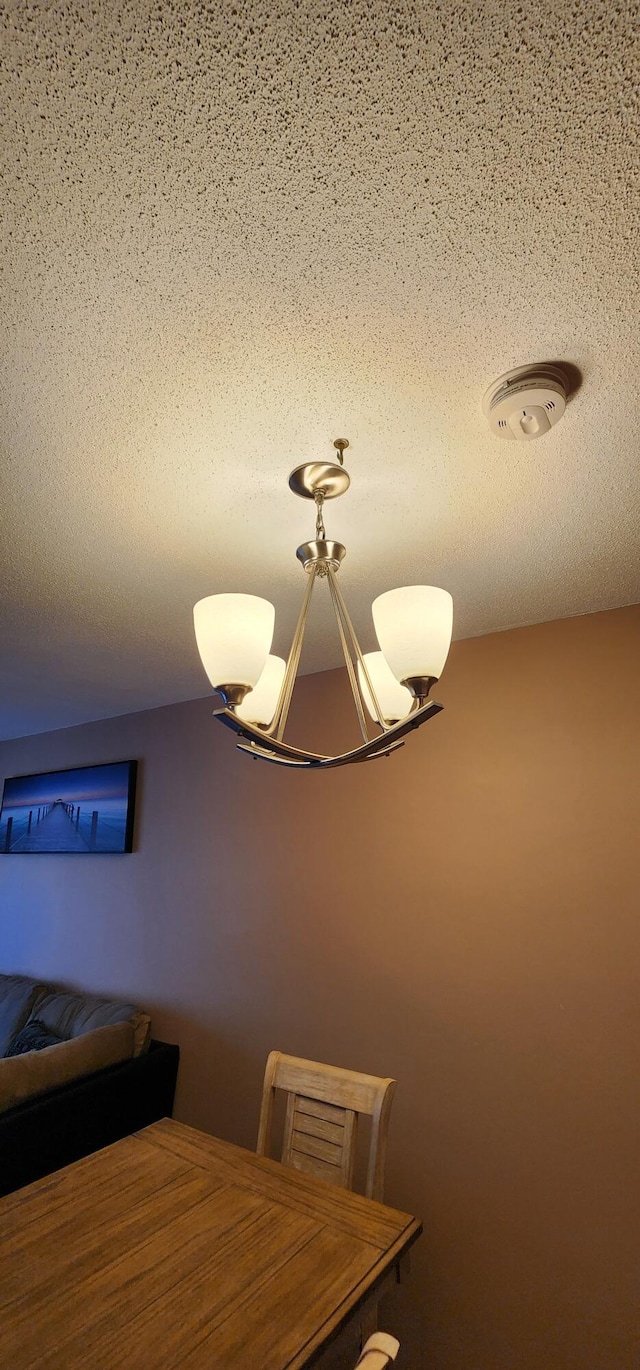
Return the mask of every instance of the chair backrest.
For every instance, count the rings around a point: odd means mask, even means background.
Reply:
[[[372,1335],[365,1344],[356,1365],[356,1370],[382,1370],[389,1365],[389,1362],[395,1360],[399,1349],[399,1342],[393,1337],[388,1334],[378,1332]]]
[[[281,1160],[285,1164],[345,1188],[353,1188],[357,1121],[359,1114],[370,1115],[372,1120],[365,1194],[382,1202],[389,1113],[395,1087],[395,1079],[375,1077],[274,1052],[268,1058],[265,1075],[257,1147],[258,1155],[269,1155],[275,1090],[280,1089],[288,1093]]]

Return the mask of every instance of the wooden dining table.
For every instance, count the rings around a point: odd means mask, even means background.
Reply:
[[[0,1201],[0,1361],[13,1370],[87,1370],[284,1370],[311,1367],[348,1321],[361,1316],[422,1230],[415,1218],[299,1172],[166,1118]]]

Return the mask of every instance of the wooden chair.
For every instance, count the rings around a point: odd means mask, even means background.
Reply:
[[[356,1364],[356,1370],[360,1367],[364,1370],[383,1370],[396,1358],[399,1348],[399,1343],[394,1337],[384,1333],[374,1333],[367,1341]]]
[[[265,1075],[257,1147],[258,1155],[269,1155],[275,1090],[280,1089],[288,1093],[281,1160],[285,1164],[345,1188],[352,1189],[358,1114],[370,1115],[372,1120],[365,1192],[366,1196],[382,1202],[389,1114],[395,1087],[395,1079],[375,1077],[293,1057],[274,1051],[269,1054]]]

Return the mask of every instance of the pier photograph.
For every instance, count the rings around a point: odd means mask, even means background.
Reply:
[[[134,794],[137,762],[132,760],[27,776],[14,777],[5,780],[0,819],[0,854],[72,853],[126,853],[132,850]]]

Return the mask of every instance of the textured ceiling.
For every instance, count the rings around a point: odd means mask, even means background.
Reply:
[[[205,593],[233,589],[266,594],[277,605],[276,649],[286,650],[304,584],[294,547],[312,531],[310,508],[287,492],[287,472],[303,458],[329,455],[335,435],[350,438],[351,492],[327,510],[328,531],[349,546],[341,580],[366,646],[373,646],[370,599],[386,587],[423,580],[444,585],[455,595],[457,637],[640,600],[637,533],[639,508],[638,305],[640,11],[637,4],[553,1],[543,4],[323,3],[24,3],[14,0],[2,12],[0,444],[2,449],[2,735],[11,736],[207,693],[192,634],[191,604]],[[560,426],[535,444],[502,442],[490,435],[479,406],[486,385],[508,367],[537,359],[570,359],[583,378]],[[311,623],[306,670],[339,663],[339,646],[322,612]]]

